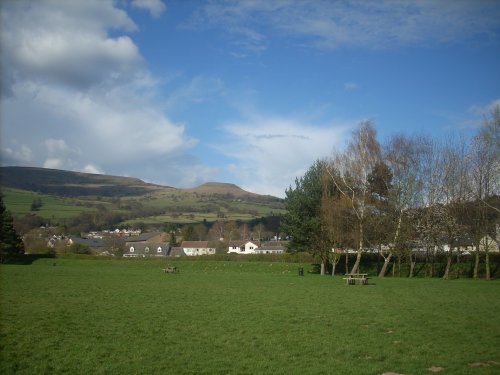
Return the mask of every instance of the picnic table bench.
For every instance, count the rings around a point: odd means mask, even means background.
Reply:
[[[344,278],[342,279],[346,280],[348,286],[349,285],[354,285],[356,284],[356,280],[360,280],[359,281],[361,285],[366,285],[368,282],[368,274],[355,273],[353,274],[346,274]]]
[[[165,273],[177,273],[179,272],[177,267],[171,266],[164,268],[161,270]]]

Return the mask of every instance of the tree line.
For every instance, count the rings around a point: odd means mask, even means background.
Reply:
[[[383,278],[395,257],[400,268],[403,260],[409,264],[409,277],[413,276],[418,254],[424,254],[424,262],[429,265],[428,275],[433,277],[433,264],[437,253],[445,254],[446,264],[443,277],[449,278],[454,258],[458,262],[462,253],[468,249],[474,252],[474,277],[478,277],[480,259],[484,258],[486,278],[490,278],[490,250],[498,246],[497,240],[500,212],[500,106],[495,106],[471,140],[460,136],[442,141],[423,135],[394,134],[384,144],[378,141],[375,126],[369,121],[364,121],[352,134],[346,148],[314,163],[302,177],[296,179],[294,187],[287,188],[285,200],[288,212],[283,219],[282,230],[291,237],[290,246],[291,251],[313,251],[321,260],[323,275],[328,264],[334,269],[346,248],[357,253],[349,273],[358,273],[362,254],[368,251],[377,252],[385,259],[378,275]]]

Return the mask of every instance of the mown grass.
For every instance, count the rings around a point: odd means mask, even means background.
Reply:
[[[39,374],[67,373],[74,374],[122,374],[127,373],[166,374],[380,374],[389,371],[407,374],[428,374],[431,367],[443,367],[446,374],[498,374],[500,370],[500,325],[497,320],[500,309],[500,282],[464,280],[446,281],[435,279],[375,279],[369,286],[347,286],[340,277],[325,277],[306,273],[305,278],[297,275],[298,264],[287,263],[160,260],[57,259],[38,259],[31,265],[2,265],[0,269],[0,329],[0,373]],[[163,274],[160,269],[167,264],[179,266],[180,274]],[[301,264],[308,270],[313,268],[308,264]]]

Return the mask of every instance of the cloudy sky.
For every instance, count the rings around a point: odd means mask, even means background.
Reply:
[[[440,138],[456,132],[472,133],[490,106],[500,102],[500,2],[493,0],[378,0],[374,1],[292,0],[205,1],[191,0],[68,0],[36,1],[8,0],[1,2],[1,165],[34,166],[137,177],[147,181],[178,187],[192,187],[207,181],[231,182],[253,192],[283,196],[285,189],[315,161],[344,146],[352,130],[363,120],[372,119],[382,140],[397,132],[429,134]]]

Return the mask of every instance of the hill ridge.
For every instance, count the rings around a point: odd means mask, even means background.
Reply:
[[[260,196],[264,197],[265,195],[256,194],[245,190],[233,183],[210,181],[193,188],[182,189],[183,191],[205,195],[225,195],[237,197],[256,197]]]
[[[100,195],[106,196],[121,195],[127,196],[134,195],[144,195],[162,189],[169,189],[205,195],[219,195],[239,197],[270,197],[270,195],[263,195],[247,191],[233,183],[213,181],[206,182],[193,188],[178,188],[146,182],[138,178],[134,177],[90,173],[38,167],[10,166],[1,166],[0,171],[0,186],[65,196],[77,196]]]

